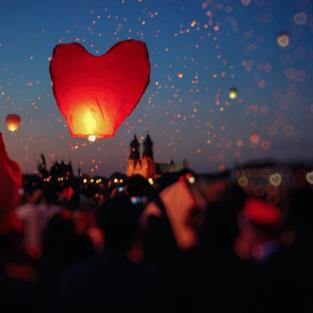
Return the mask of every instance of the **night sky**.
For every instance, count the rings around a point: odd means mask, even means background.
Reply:
[[[76,169],[79,165],[87,173],[108,175],[115,171],[125,171],[129,143],[135,132],[142,141],[148,131],[154,141],[155,160],[161,162],[169,162],[171,158],[180,164],[185,157],[196,172],[212,171],[253,159],[273,158],[279,160],[308,160],[313,158],[313,0],[201,0],[107,0],[95,1],[69,0],[39,1],[0,0],[0,127],[12,158],[18,161],[25,172],[32,172],[36,169],[41,151],[45,154],[49,163],[60,158],[71,159]],[[51,87],[49,63],[53,48],[59,43],[79,42],[92,54],[101,55],[117,42],[129,38],[142,40],[147,43],[151,64],[151,82],[142,99],[133,113],[118,130],[114,138],[101,140],[91,143],[84,139],[71,138],[63,117],[58,110]],[[21,127],[16,133],[6,131],[5,116],[11,113],[18,113],[22,119]],[[238,88],[237,99],[229,99],[230,88]]]

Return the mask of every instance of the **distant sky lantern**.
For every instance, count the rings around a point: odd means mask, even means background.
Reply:
[[[253,144],[257,144],[259,143],[261,138],[259,134],[257,133],[252,133],[250,137],[250,142]]]
[[[249,6],[251,4],[251,0],[241,0],[241,3],[245,6]]]
[[[136,107],[149,83],[150,75],[150,65],[148,52],[145,43],[134,40],[126,40],[118,43],[102,56],[95,56],[89,53],[82,45],[75,43],[57,45],[54,49],[50,64],[50,72],[53,84],[53,91],[59,108],[66,120],[72,136],[86,138],[90,141],[94,141],[98,138],[113,137],[117,129]]]
[[[183,73],[182,72],[178,72],[178,78],[181,78],[179,79],[183,78]]]
[[[192,20],[191,25],[191,27],[195,27],[197,25],[197,21],[196,20]]]
[[[237,88],[233,87],[231,89],[230,87],[229,94],[229,98],[234,100],[235,99],[236,99],[238,95],[238,91]]]
[[[12,132],[15,132],[20,127],[21,119],[19,115],[15,114],[8,114],[6,117],[6,125],[8,130]]]
[[[297,25],[304,25],[306,23],[307,19],[307,14],[303,12],[301,12],[294,15],[294,20]]]
[[[278,45],[284,48],[288,46],[290,42],[290,38],[288,34],[286,33],[282,33],[278,35],[277,40]]]
[[[247,177],[243,176],[241,177],[237,180],[237,181],[239,185],[243,188],[246,188],[248,186],[249,182]]]

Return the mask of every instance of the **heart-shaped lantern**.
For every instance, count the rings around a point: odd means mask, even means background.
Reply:
[[[145,43],[134,40],[126,40],[118,43],[102,56],[91,55],[82,45],[75,43],[57,45],[54,49],[50,65],[50,72],[53,84],[53,90],[59,108],[66,120],[72,136],[91,139],[113,137],[117,129],[136,107],[149,83],[150,73],[150,65],[148,52]]]

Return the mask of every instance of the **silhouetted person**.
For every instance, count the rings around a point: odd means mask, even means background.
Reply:
[[[201,232],[200,242],[193,261],[193,269],[191,279],[196,288],[190,288],[193,299],[193,306],[196,311],[200,311],[203,306],[208,311],[223,312],[230,310],[244,312],[244,308],[241,304],[243,300],[245,274],[243,271],[243,265],[234,252],[233,245],[238,234],[237,217],[237,211],[242,203],[239,195],[237,202],[236,197],[225,194],[221,200],[208,206],[204,226]],[[234,201],[231,201],[232,197]]]
[[[43,245],[42,265],[43,277],[43,281],[47,298],[47,303],[54,300],[53,298],[57,282],[66,270],[75,264],[92,257],[95,253],[91,242],[88,236],[83,234],[76,234],[73,220],[60,214],[56,214],[49,221],[44,238]]]
[[[145,312],[156,311],[159,306],[158,294],[160,285],[159,282],[158,273],[154,268],[132,262],[127,257],[127,253],[130,247],[138,226],[138,221],[140,212],[127,197],[116,197],[104,204],[99,213],[99,224],[104,233],[104,254],[74,268],[68,272],[59,291],[60,296],[57,309],[58,312],[103,312],[107,311],[112,312]]]

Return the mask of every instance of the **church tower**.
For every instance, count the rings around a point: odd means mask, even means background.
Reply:
[[[139,174],[143,176],[147,179],[151,178],[154,179],[155,175],[156,168],[153,155],[153,143],[151,139],[148,133],[143,143],[143,151],[141,159],[140,156],[140,144],[135,134],[134,138],[130,144],[129,157],[127,162],[126,175],[131,176],[137,174]]]
[[[148,133],[143,143],[143,158],[148,158],[153,159],[153,143],[149,134]]]
[[[130,160],[135,160],[139,161],[140,157],[140,145],[135,133],[133,140],[132,140],[130,144],[130,148],[129,157]]]
[[[135,133],[133,140],[132,140],[130,144],[129,157],[127,163],[126,175],[129,176],[136,174],[141,167],[140,154],[140,145]]]
[[[153,154],[153,143],[149,134],[148,133],[143,143],[143,147],[142,164],[142,175],[147,178],[154,178],[155,176],[155,164]]]

